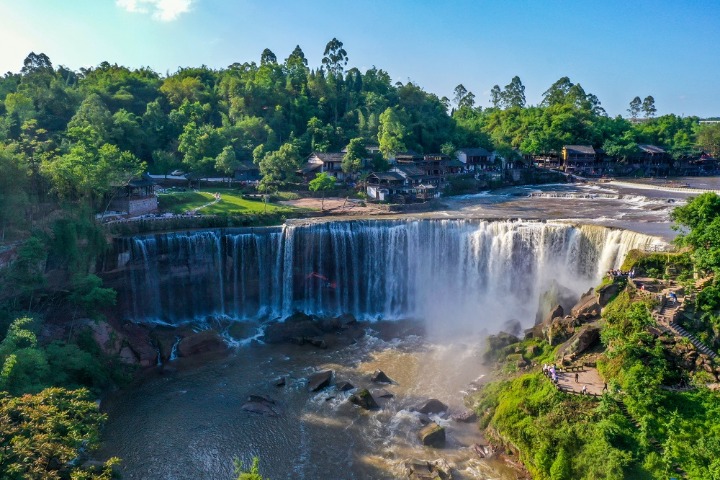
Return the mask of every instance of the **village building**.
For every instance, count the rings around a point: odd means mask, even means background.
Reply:
[[[559,155],[557,151],[552,150],[546,153],[534,154],[527,154],[523,156],[525,160],[536,166],[541,168],[558,169],[562,167],[562,160],[561,155]]]
[[[131,179],[123,184],[118,184],[113,187],[112,198],[107,209],[110,210],[123,212],[131,216],[140,215],[153,212],[158,209],[158,199],[155,190],[156,181],[146,173],[140,177]]]
[[[330,153],[320,152],[314,152],[308,157],[306,162],[298,173],[307,181],[314,179],[317,174],[323,172],[336,178],[337,181],[344,182],[354,181],[359,176],[355,173],[345,173],[342,169],[342,163],[347,149],[343,149],[343,152],[334,152]],[[366,167],[370,160],[368,157],[362,161],[362,168]]]
[[[563,170],[568,173],[589,174],[595,173],[595,164],[597,160],[597,154],[594,148],[590,145],[565,145],[562,150]]]
[[[366,191],[370,200],[403,202],[421,201],[439,197],[439,188],[429,182],[430,178],[426,174],[426,170],[418,165],[407,163],[393,166],[389,172],[374,172],[368,175]]]
[[[466,172],[473,172],[481,170],[486,170],[495,168],[495,156],[494,152],[490,152],[483,148],[479,147],[477,148],[464,148],[457,150],[456,155],[458,161],[462,163]]]
[[[258,165],[257,165],[250,161],[242,161],[234,171],[234,180],[242,182],[255,182],[261,179],[260,171]]]

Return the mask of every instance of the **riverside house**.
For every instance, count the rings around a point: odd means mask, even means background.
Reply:
[[[590,145],[565,145],[562,150],[563,170],[568,173],[587,174],[594,173],[597,154],[594,148]]]
[[[495,169],[495,156],[494,152],[490,152],[482,147],[476,148],[463,148],[456,151],[457,160],[463,164],[465,172],[473,172],[482,170]]]

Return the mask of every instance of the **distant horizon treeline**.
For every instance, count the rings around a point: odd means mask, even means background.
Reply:
[[[276,189],[295,179],[295,171],[311,151],[339,151],[355,139],[351,149],[355,157],[362,153],[362,144],[377,144],[386,158],[396,152],[414,150],[420,153],[451,153],[461,147],[482,147],[500,152],[504,157],[558,151],[566,144],[589,144],[619,158],[630,156],[640,143],[663,146],[676,158],[692,154],[701,148],[718,155],[718,127],[700,125],[697,117],[666,115],[656,118],[653,96],[635,97],[628,103],[631,118],[643,113],[648,119],[642,122],[607,116],[598,98],[564,76],[549,87],[539,105],[527,106],[522,81],[516,76],[503,88],[496,85],[491,92],[492,105],[486,108],[475,105],[475,95],[459,83],[452,100],[427,92],[415,83],[392,82],[387,71],[374,67],[364,72],[348,65],[348,55],[341,41],[333,38],[326,46],[321,65],[311,68],[299,45],[282,62],[269,48],[262,51],[258,62],[235,63],[223,69],[183,68],[165,77],[148,68],[131,69],[106,62],[94,67],[77,71],[55,66],[45,54],[30,53],[19,73],[9,73],[0,79],[0,190],[11,192],[0,199],[0,209],[22,197],[29,201],[81,201],[97,208],[114,184],[148,169],[160,175],[178,169],[189,172],[230,174],[244,162],[256,162],[263,178],[261,188]],[[348,161],[346,169],[360,169],[359,162]],[[374,168],[383,169],[383,161],[373,163]]]

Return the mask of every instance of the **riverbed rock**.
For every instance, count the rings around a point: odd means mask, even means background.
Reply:
[[[427,425],[420,430],[418,437],[423,445],[438,448],[442,448],[445,446],[446,438],[445,428],[433,422]]]
[[[439,400],[437,399],[430,399],[415,409],[417,411],[424,414],[438,414],[446,412],[448,410],[448,406]]]
[[[439,459],[433,462],[421,460],[410,460],[405,462],[405,473],[410,480],[452,480],[451,467],[444,459]]]
[[[336,385],[337,390],[340,391],[347,391],[351,390],[355,388],[351,383],[346,381],[341,381],[343,382],[338,382]]]
[[[252,413],[273,417],[279,416],[279,410],[276,405],[275,401],[266,396],[251,394],[246,401],[241,407],[242,410]]]
[[[272,385],[276,387],[282,387],[286,386],[287,381],[285,376],[281,376],[273,380]]]
[[[347,313],[335,318],[336,319],[341,327],[344,328],[355,325],[358,323],[356,317],[351,314]]]
[[[463,423],[472,423],[477,421],[477,415],[475,411],[469,409],[462,412],[454,414],[451,418],[456,422]]]
[[[477,457],[485,459],[488,458],[493,458],[496,454],[497,450],[493,446],[489,445],[483,445],[475,443],[470,448],[479,456]]]
[[[227,345],[217,332],[207,330],[183,338],[179,343],[177,347],[178,355],[182,357],[188,357],[200,354],[215,353],[219,353],[227,351]]]
[[[364,388],[359,390],[354,394],[349,397],[349,401],[354,404],[359,406],[365,409],[375,409],[380,408],[376,401],[372,393],[367,389]]]
[[[373,383],[390,384],[394,383],[394,381],[387,376],[382,370],[376,370],[372,375],[370,379]]]
[[[318,391],[330,385],[333,373],[333,370],[323,370],[325,371],[320,371],[313,374],[308,378],[308,387],[309,391],[314,392]]]
[[[367,410],[371,410],[378,409],[379,406],[371,394],[367,389],[362,389],[350,397],[349,401],[355,405]]]
[[[306,338],[322,337],[323,332],[316,321],[310,316],[301,312],[296,312],[281,322],[275,322],[266,326],[262,340],[266,343],[272,344],[292,342],[303,344]]]

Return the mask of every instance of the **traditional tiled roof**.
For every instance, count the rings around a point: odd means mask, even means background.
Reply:
[[[481,147],[476,147],[478,148],[462,148],[457,151],[473,157],[478,156],[490,156],[490,152],[485,149]]]
[[[406,175],[412,177],[421,177],[425,176],[425,171],[417,166],[411,165],[398,165],[393,168],[397,171],[400,171]]]
[[[330,153],[322,152],[313,152],[308,158],[310,159],[314,157],[318,158],[324,162],[340,162],[343,160],[344,154],[340,152],[334,152]]]
[[[569,153],[589,155],[593,155],[596,153],[593,147],[589,145],[565,145],[563,148]]]
[[[322,166],[322,164],[316,163],[306,163],[299,171],[303,174],[308,174],[320,169]]]
[[[402,181],[404,180],[403,176],[396,172],[373,172],[368,176],[373,176],[382,181]]]
[[[144,173],[139,177],[135,177],[130,179],[124,183],[121,181],[112,183],[112,187],[130,187],[135,188],[152,186],[158,184],[148,173]]]
[[[639,143],[638,148],[644,152],[651,154],[664,154],[666,153],[664,149],[660,147],[653,145],[640,144]]]
[[[457,159],[451,159],[447,164],[448,167],[458,167],[460,168],[465,167],[465,164],[459,160]]]

